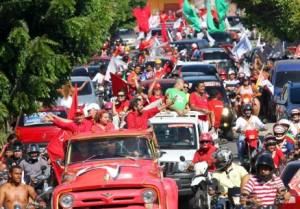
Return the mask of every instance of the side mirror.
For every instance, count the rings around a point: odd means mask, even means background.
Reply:
[[[180,156],[180,160],[181,162],[185,162],[185,157],[184,156]]]
[[[58,159],[55,161],[58,166],[63,167],[64,167],[64,161],[62,159]]]

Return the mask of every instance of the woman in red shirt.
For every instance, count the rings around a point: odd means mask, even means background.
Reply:
[[[98,112],[95,117],[95,123],[93,127],[92,126],[92,131],[108,131],[115,130],[115,128],[113,124],[110,120],[109,113],[107,111],[103,110],[102,110]]]
[[[157,84],[155,79],[154,81],[150,86],[149,91],[148,89],[148,94],[149,102],[151,103],[156,101],[160,99],[164,100],[165,98],[162,93],[161,86],[158,82]]]

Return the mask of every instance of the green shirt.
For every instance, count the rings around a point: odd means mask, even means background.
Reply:
[[[182,91],[175,88],[169,88],[168,90],[167,88],[166,94],[168,99],[173,100],[174,100],[175,96],[176,98],[173,105],[172,106],[173,109],[178,110],[184,110],[188,102],[188,98],[186,93]]]

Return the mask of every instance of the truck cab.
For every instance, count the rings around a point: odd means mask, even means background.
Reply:
[[[204,124],[199,118],[202,114],[194,111],[190,111],[189,113],[184,116],[179,116],[174,112],[162,112],[153,117],[149,121],[153,127],[154,132],[156,136],[159,149],[161,153],[161,157],[159,158],[159,162],[162,167],[164,177],[172,178],[176,181],[179,191],[179,195],[188,195],[192,194],[191,187],[190,188],[191,182],[195,172],[189,172],[180,169],[181,165],[184,158],[186,164],[192,161],[195,153],[200,147],[199,138],[201,132],[207,132]]]

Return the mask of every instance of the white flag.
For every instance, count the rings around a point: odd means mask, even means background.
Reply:
[[[244,35],[239,42],[233,49],[232,51],[235,56],[239,59],[246,53],[252,50],[252,46],[250,41],[246,35]]]
[[[126,70],[127,68],[127,64],[119,58],[115,57],[111,57],[111,59],[108,65],[107,70],[105,76],[105,78],[103,78],[107,81],[110,81],[111,75],[110,77],[110,73],[114,74],[118,71]]]

